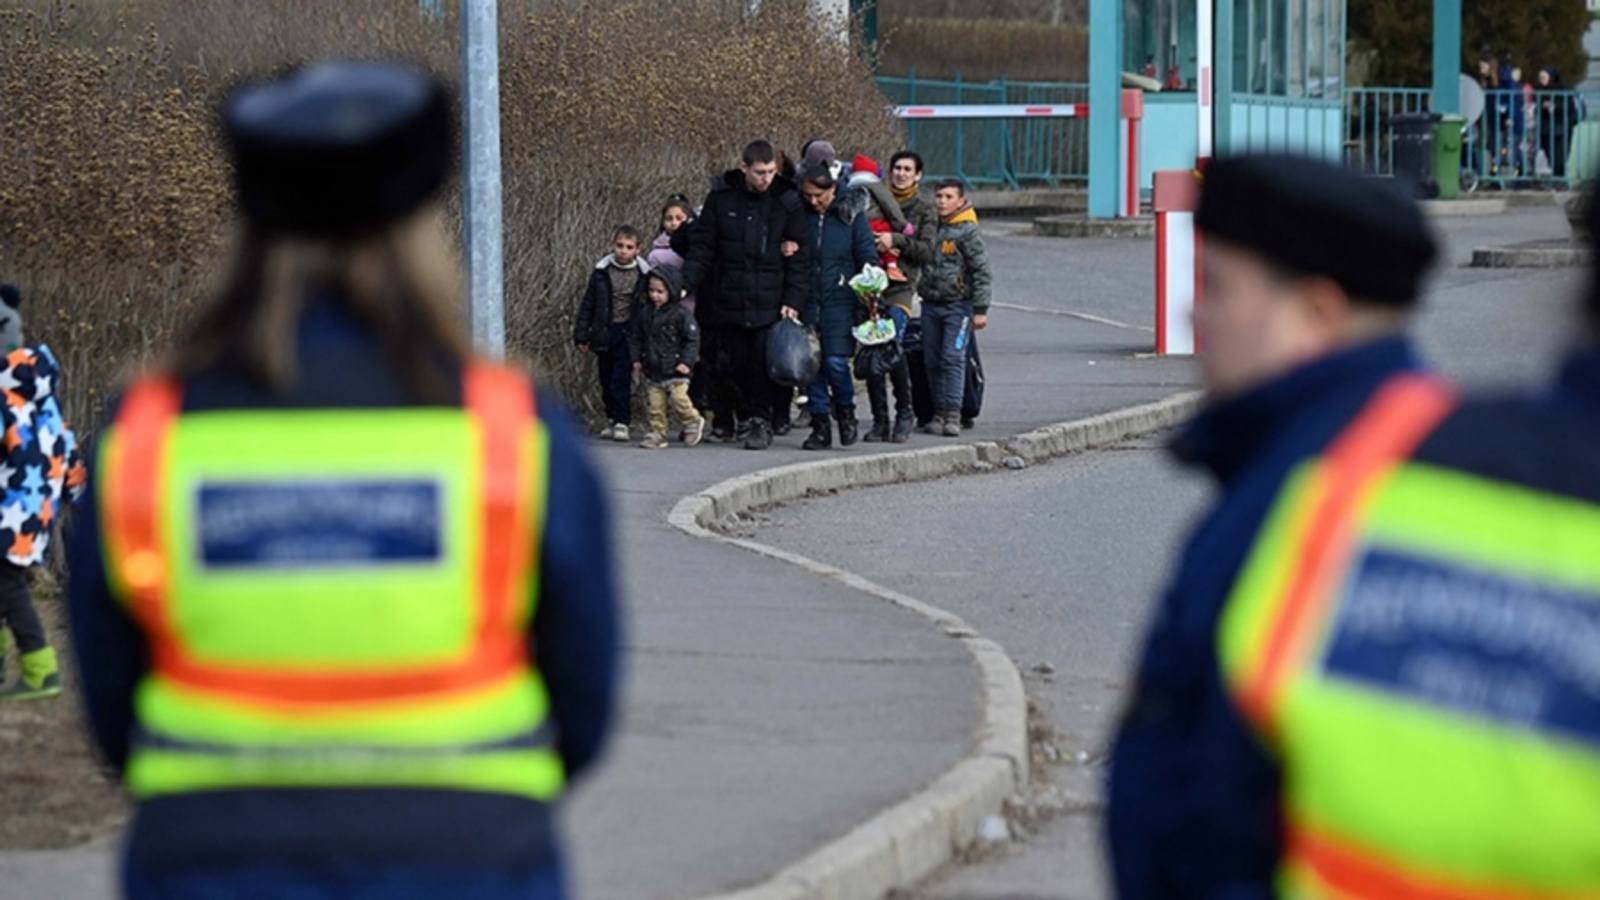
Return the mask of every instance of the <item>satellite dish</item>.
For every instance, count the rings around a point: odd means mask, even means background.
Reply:
[[[1460,98],[1459,109],[1460,113],[1466,120],[1467,127],[1473,127],[1482,116],[1485,110],[1485,97],[1483,89],[1476,80],[1464,73],[1460,78]]]

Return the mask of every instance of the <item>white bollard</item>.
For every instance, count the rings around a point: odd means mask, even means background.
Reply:
[[[1156,218],[1156,353],[1163,355],[1184,355],[1196,353],[1198,349],[1193,326],[1193,314],[1201,295],[1201,238],[1194,223],[1199,194],[1199,180],[1191,170],[1169,170],[1154,173],[1153,205]]]

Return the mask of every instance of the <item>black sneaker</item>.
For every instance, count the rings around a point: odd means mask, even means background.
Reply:
[[[764,450],[770,448],[772,441],[772,433],[767,423],[760,419],[751,419],[749,423],[748,431],[744,441],[744,448],[748,450]]]
[[[964,430],[972,430],[975,426],[975,418],[962,417],[960,421],[961,428]]]

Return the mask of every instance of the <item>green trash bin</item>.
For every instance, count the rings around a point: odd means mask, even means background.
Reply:
[[[1448,200],[1458,199],[1460,191],[1463,135],[1465,120],[1462,116],[1448,115],[1442,117],[1434,124],[1433,157],[1433,181],[1438,187],[1438,198]]]

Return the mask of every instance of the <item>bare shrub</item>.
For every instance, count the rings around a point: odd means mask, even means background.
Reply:
[[[80,423],[96,416],[108,385],[134,360],[170,338],[175,322],[197,295],[222,246],[229,216],[224,184],[225,167],[212,136],[209,115],[197,98],[205,91],[192,72],[175,68],[153,31],[132,32],[64,4],[52,3],[33,8],[0,11],[0,142],[0,278],[22,286],[30,339],[50,342],[66,370],[63,404]]]
[[[55,0],[0,0],[0,280],[17,281],[28,297],[32,338],[51,342],[68,373],[66,407],[80,422],[97,420],[106,391],[138,361],[166,343],[196,302],[206,296],[227,248],[232,215],[226,165],[213,130],[215,104],[232,83],[318,58],[400,58],[426,65],[453,82],[458,79],[459,28],[454,1],[430,16],[413,0],[87,0],[76,6]],[[661,200],[671,192],[700,195],[749,138],[764,136],[793,151],[805,138],[826,135],[843,150],[885,154],[900,144],[902,133],[859,56],[813,26],[805,0],[767,0],[758,11],[714,0],[663,5],[642,0],[592,0],[586,3],[542,4],[524,18],[502,13],[501,69],[508,338],[513,348],[583,410],[597,407],[591,369],[570,346],[571,317],[589,271],[617,223],[628,222],[653,236]],[[450,195],[444,205],[459,224],[459,199]]]

